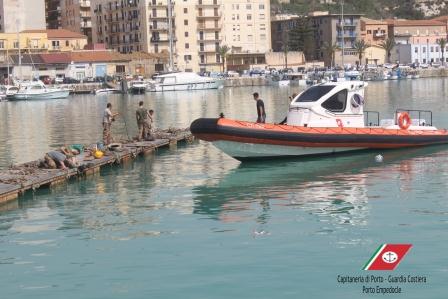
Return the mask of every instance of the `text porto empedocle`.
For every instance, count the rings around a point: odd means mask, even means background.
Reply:
[[[371,294],[394,294],[403,293],[402,286],[407,284],[410,285],[422,284],[426,284],[428,280],[426,276],[418,275],[413,275],[410,274],[406,275],[361,275],[357,276],[339,275],[337,277],[337,282],[342,285],[357,284],[362,285],[362,293]]]

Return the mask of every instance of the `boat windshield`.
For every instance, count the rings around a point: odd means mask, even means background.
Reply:
[[[314,102],[318,100],[323,96],[332,90],[335,86],[333,85],[324,85],[320,86],[315,86],[311,87],[303,92],[297,99],[295,102]]]

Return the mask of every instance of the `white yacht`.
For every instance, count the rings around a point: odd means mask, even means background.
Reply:
[[[198,90],[211,89],[217,89],[223,86],[223,80],[220,80],[212,78],[199,76],[198,74],[190,72],[178,72],[157,76],[155,78],[155,82],[149,84],[149,91],[155,92],[166,91]]]
[[[5,86],[1,86],[0,95],[2,98],[7,99],[11,99],[19,90],[20,89],[16,86],[12,85],[3,85]]]
[[[148,83],[146,82],[142,79],[138,79],[130,82],[130,86],[129,91],[133,94],[141,94],[145,93],[148,86]]]
[[[70,90],[67,89],[51,88],[46,87],[42,81],[34,81],[27,83],[22,83],[19,87],[18,92],[14,94],[11,98],[11,100],[32,100],[53,99],[61,99],[69,97]]]

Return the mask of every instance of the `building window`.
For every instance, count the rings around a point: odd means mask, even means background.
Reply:
[[[426,53],[426,47],[423,47],[422,50],[423,53]]]
[[[184,61],[191,61],[192,60],[192,56],[190,55],[184,55]]]
[[[248,35],[247,37],[249,42],[253,42],[253,35]]]
[[[67,39],[66,43],[66,47],[69,47],[70,45],[69,41]]]
[[[4,40],[1,40],[0,43],[0,49],[4,49]]]
[[[414,49],[415,53],[418,53],[418,47],[415,47],[415,51]]]
[[[14,48],[18,49],[19,47],[19,42],[18,41],[14,41],[13,46]]]
[[[184,25],[188,26],[188,20],[184,20]]]
[[[252,20],[252,18],[251,14],[247,14],[247,20]]]
[[[185,49],[189,49],[189,43],[185,43]]]
[[[246,8],[247,10],[251,10],[251,4],[246,4]]]
[[[185,37],[188,37],[189,36],[189,32],[185,32]]]
[[[431,45],[430,52],[434,52],[434,47],[432,46]]]
[[[259,4],[259,8],[260,10],[264,10],[265,8],[264,4]]]
[[[184,8],[183,10],[185,15],[186,14],[188,13],[188,8]]]
[[[266,39],[266,34],[261,34],[260,36],[260,40],[265,41]]]
[[[265,18],[265,14],[260,14],[259,16],[260,20],[264,20]]]

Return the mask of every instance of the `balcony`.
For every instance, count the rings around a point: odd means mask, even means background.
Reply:
[[[165,15],[152,15],[150,14],[149,18],[150,22],[152,20],[161,20],[168,19],[168,15],[164,14]],[[171,18],[175,18],[175,14],[173,12]]]
[[[208,48],[202,48],[201,50],[200,48],[198,52],[202,54],[212,53],[216,53],[218,52],[217,49],[213,48],[214,49]]]
[[[216,2],[218,1],[213,1],[213,3],[203,3],[203,1],[199,1],[198,5],[197,3],[196,6],[198,8],[219,8],[220,6],[221,5]]]
[[[167,37],[151,37],[150,40],[151,43],[166,43],[170,42],[170,39]],[[174,37],[173,42],[175,42],[178,40],[175,38]]]
[[[197,30],[204,31],[220,31],[221,29],[220,25],[216,26],[217,25],[213,25],[209,27],[208,27],[204,24],[199,23],[197,29]]]
[[[219,13],[211,15],[199,14],[197,17],[197,19],[201,20],[206,19],[220,19],[222,17],[222,13],[220,11]]]
[[[356,27],[358,23],[356,22],[344,22],[344,27]],[[342,23],[341,22],[337,22],[336,24],[338,27],[342,27]]]
[[[151,4],[150,2],[148,6],[151,8],[165,8],[169,5],[167,3],[165,4],[162,2],[152,2]]]
[[[199,37],[198,40],[198,42],[202,42],[205,43],[210,42],[217,43],[215,42],[220,42],[223,40],[220,38],[209,38]]]
[[[91,6],[91,4],[89,0],[81,0],[79,3],[81,8],[90,8]]]

